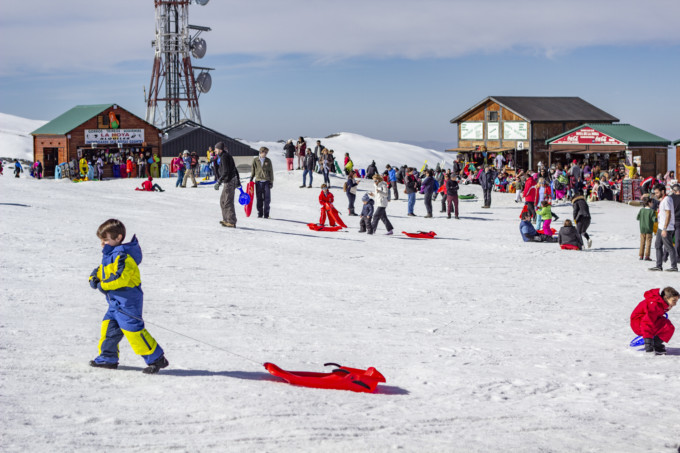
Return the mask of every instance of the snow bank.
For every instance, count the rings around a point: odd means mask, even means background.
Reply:
[[[25,119],[20,117],[3,113],[0,113],[0,158],[7,159],[20,159],[33,161],[33,139],[30,133],[48,122],[46,121]]]

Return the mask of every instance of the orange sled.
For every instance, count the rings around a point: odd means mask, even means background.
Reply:
[[[357,392],[373,393],[380,382],[385,383],[386,381],[383,375],[372,366],[365,370],[346,367],[333,363],[327,363],[323,366],[333,366],[338,367],[329,373],[324,373],[293,371],[286,371],[271,363],[265,363],[264,366],[270,374],[283,379],[293,385],[313,388],[347,390]]]
[[[402,233],[411,238],[418,238],[433,239],[436,235],[436,233],[432,231],[429,232],[419,231],[416,233],[411,233],[403,231],[402,232]]]

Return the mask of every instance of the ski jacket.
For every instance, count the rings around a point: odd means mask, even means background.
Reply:
[[[388,174],[389,176],[389,181],[392,182],[396,182],[397,180],[397,172],[395,168],[391,168],[393,169],[390,169]]]
[[[549,204],[548,206],[542,207],[541,208],[536,210],[536,213],[541,216],[542,220],[552,220],[553,217],[551,211],[551,207]]]
[[[255,157],[252,162],[250,179],[255,182],[262,181],[274,182],[274,174],[272,165],[272,161],[266,157],[264,159],[264,163],[261,162],[260,157]]]
[[[153,185],[152,181],[147,180],[142,183],[142,189],[145,191],[153,191]]]
[[[239,173],[238,173],[233,157],[224,149],[219,156],[220,165],[219,170],[219,174],[220,176],[218,182],[219,184],[226,183],[230,182],[233,178],[237,178],[237,186],[241,185]]]
[[[653,225],[656,220],[656,212],[649,208],[645,207],[640,209],[637,216],[637,220],[639,221],[640,231],[641,234],[654,234]]]
[[[353,178],[348,177],[346,182],[345,185],[345,193],[347,194],[351,193],[355,195],[357,191],[356,187],[359,185],[358,184]]]
[[[527,179],[524,188],[523,195],[526,202],[531,202],[535,203],[537,200],[537,192],[536,181],[533,176]]]
[[[388,200],[389,190],[386,183],[382,181],[374,184],[374,188],[373,197],[378,207],[387,208],[388,204]]]
[[[659,288],[649,290],[644,293],[644,300],[639,303],[631,314],[631,326],[637,334],[636,327],[639,326],[640,335],[644,338],[652,338],[657,334],[658,322],[669,309],[669,306],[660,294]]]
[[[368,202],[367,202],[363,205],[361,213],[361,217],[372,217],[374,213],[374,200],[368,200]]]
[[[102,252],[102,264],[95,269],[90,276],[90,281],[95,277],[100,280],[99,288],[104,292],[111,308],[127,309],[140,314],[143,302],[143,293],[141,287],[141,278],[138,266],[142,261],[142,252],[135,235],[130,242],[113,247],[108,245],[104,246]]]
[[[299,155],[304,157],[306,154],[306,149],[307,147],[306,142],[299,143],[299,141],[296,147]]]
[[[563,227],[559,230],[558,237],[558,241],[559,245],[571,245],[576,246],[580,249],[582,249],[583,245],[582,237],[574,226],[568,227]]]
[[[533,225],[528,221],[524,220],[520,222],[519,229],[524,242],[530,242],[532,237],[537,236],[538,234]]]
[[[323,189],[319,195],[319,202],[322,206],[326,204],[327,203],[331,204],[334,202],[334,198],[333,194],[329,191],[325,194]]]
[[[405,189],[407,194],[414,193],[417,191],[417,181],[414,175],[407,175],[405,181],[406,189]]]
[[[374,176],[373,175],[378,173],[377,167],[375,163],[373,162],[367,167],[366,171],[365,176],[366,179],[370,179]]]
[[[577,196],[572,199],[573,211],[573,217],[576,222],[580,218],[588,219],[592,216],[590,216],[588,204],[583,196]]]
[[[288,158],[293,158],[295,155],[296,150],[294,145],[291,143],[287,143],[284,145],[285,157]]]
[[[494,180],[495,180],[497,176],[497,172],[493,169],[486,171],[482,172],[479,176],[479,180],[480,184],[483,189],[488,190],[493,189],[494,184]]]
[[[451,179],[446,182],[446,194],[449,196],[457,196],[458,192],[459,186],[458,182],[452,179]]]
[[[436,182],[434,178],[430,176],[428,176],[423,180],[420,192],[425,194],[429,194],[434,193],[435,189]]]
[[[306,169],[310,171],[314,171],[316,164],[317,158],[315,153],[305,153],[305,158],[303,164],[305,168]]]

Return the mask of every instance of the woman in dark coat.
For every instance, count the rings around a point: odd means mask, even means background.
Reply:
[[[562,249],[567,249],[582,250],[583,246],[583,242],[580,234],[577,229],[573,226],[572,221],[568,219],[564,221],[564,226],[560,230],[558,234],[558,242]]]
[[[587,230],[591,222],[591,218],[588,205],[585,199],[582,195],[574,196],[571,201],[573,206],[573,218],[576,223],[579,234],[585,237],[589,248],[592,246],[592,241],[588,235]]]

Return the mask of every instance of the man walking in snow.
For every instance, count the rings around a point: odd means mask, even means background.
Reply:
[[[221,184],[225,184],[220,199],[220,203],[223,219],[220,224],[225,227],[235,228],[237,220],[234,203],[234,193],[237,187],[241,186],[240,178],[233,158],[224,147],[224,142],[218,142],[215,146],[215,152],[217,153],[220,164],[219,179],[215,185],[215,190],[219,190]]]

